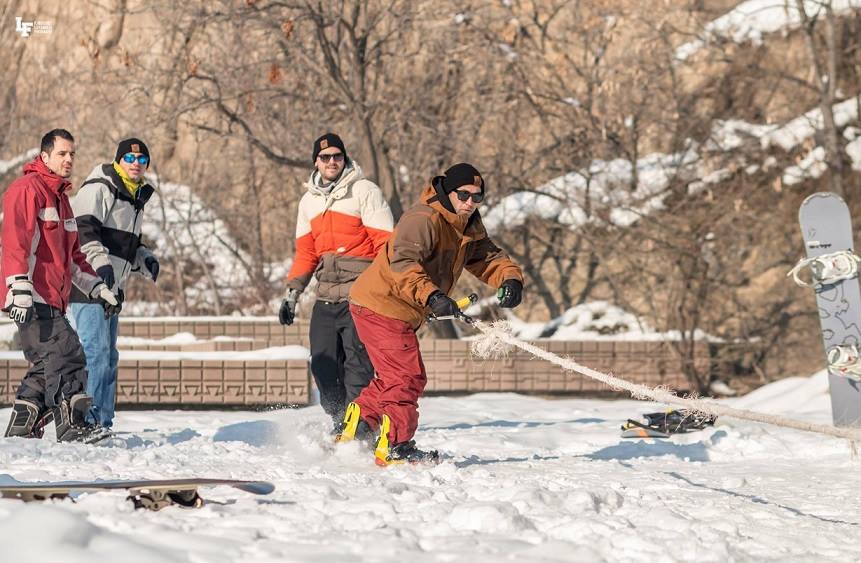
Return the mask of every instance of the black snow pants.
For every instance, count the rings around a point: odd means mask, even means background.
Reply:
[[[374,377],[374,370],[364,346],[359,338],[346,301],[336,303],[321,301],[317,301],[313,309],[310,325],[311,370],[320,393],[321,406],[336,424],[343,420],[347,404],[355,399]]]
[[[29,400],[38,405],[41,411],[58,405],[63,398],[70,398],[74,395],[85,391],[87,381],[86,360],[84,352],[77,335],[62,312],[55,308],[42,304],[34,304],[34,318],[26,323],[17,325],[24,356],[31,364],[25,375],[17,392],[16,398]]]

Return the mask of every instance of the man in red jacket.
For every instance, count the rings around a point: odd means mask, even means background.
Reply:
[[[42,137],[40,154],[24,167],[24,174],[10,185],[3,197],[2,251],[0,268],[7,287],[3,309],[16,323],[25,357],[31,364],[18,390],[5,436],[41,437],[44,426],[53,419],[58,441],[96,441],[108,435],[103,428],[84,421],[92,399],[84,393],[87,377],[85,356],[78,337],[65,317],[72,283],[92,298],[98,298],[109,315],[119,306],[117,299],[88,263],[79,246],[76,220],[67,195],[75,156],[74,137],[66,130],[54,129]]]

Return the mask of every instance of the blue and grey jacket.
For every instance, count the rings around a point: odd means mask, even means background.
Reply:
[[[76,217],[81,248],[86,255],[88,263],[96,270],[105,265],[112,265],[116,282],[111,289],[121,297],[126,281],[132,272],[146,277],[151,276],[144,266],[145,259],[153,254],[140,241],[142,217],[144,206],[155,190],[148,184],[141,185],[134,198],[125,187],[122,180],[114,169],[111,162],[95,167],[72,200],[72,207]],[[71,297],[72,302],[84,303],[95,302],[75,288]]]

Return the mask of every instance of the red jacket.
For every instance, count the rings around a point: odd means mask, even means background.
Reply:
[[[71,183],[50,171],[38,155],[34,160],[24,166],[24,175],[13,182],[3,196],[3,220],[0,238],[0,266],[5,283],[4,312],[10,308],[12,295],[8,288],[17,276],[26,276],[33,283],[33,302],[47,304],[64,311],[69,301],[72,282],[88,295],[100,280],[80,250],[76,220],[66,193]]]

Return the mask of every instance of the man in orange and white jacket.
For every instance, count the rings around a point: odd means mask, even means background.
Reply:
[[[286,326],[293,323],[297,300],[313,276],[317,278],[316,299],[310,324],[311,369],[320,393],[321,406],[332,419],[337,433],[344,417],[346,406],[367,386],[374,376],[374,369],[358,336],[349,310],[348,295],[353,282],[371,263],[379,250],[384,247],[393,229],[393,215],[380,188],[364,177],[360,167],[348,157],[344,144],[338,135],[327,133],[314,142],[312,159],[316,167],[305,186],[307,190],[300,200],[296,231],[295,258],[287,278],[287,292],[279,311],[279,321]]]

